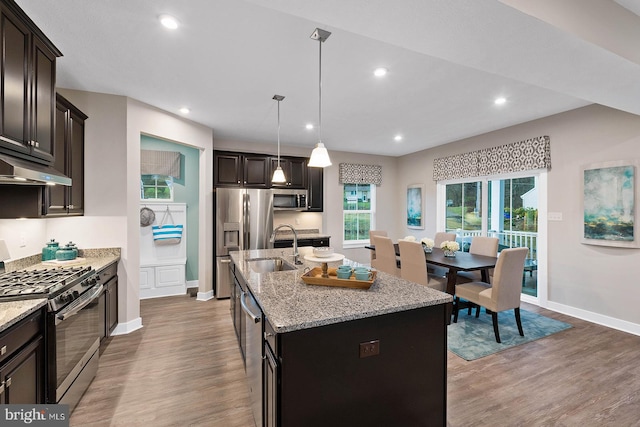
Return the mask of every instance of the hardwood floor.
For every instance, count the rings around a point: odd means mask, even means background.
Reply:
[[[230,317],[228,300],[200,302],[186,296],[143,300],[140,308],[145,327],[128,335],[113,337],[101,356],[98,374],[72,416],[70,426],[214,426],[249,427],[253,425],[244,373]],[[448,426],[640,426],[640,337],[628,334],[523,303],[523,308],[573,324],[572,329],[474,361],[468,362],[448,352]]]

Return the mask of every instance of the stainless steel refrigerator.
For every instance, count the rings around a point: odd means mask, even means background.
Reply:
[[[229,252],[236,250],[265,249],[270,247],[269,241],[273,228],[273,196],[271,190],[264,189],[214,188],[215,218],[216,227],[215,232],[215,294],[218,299],[230,297],[231,286],[233,286],[233,279],[229,271],[230,260]]]

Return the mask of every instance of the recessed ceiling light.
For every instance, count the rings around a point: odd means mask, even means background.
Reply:
[[[494,103],[497,105],[501,105],[506,103],[506,98],[502,97],[501,97],[494,99]]]
[[[306,124],[305,128],[308,130],[310,130],[314,129],[314,125],[310,123]]]
[[[159,19],[162,25],[169,29],[177,29],[179,25],[177,19],[170,15],[164,14],[159,16]]]
[[[374,75],[377,77],[381,77],[386,75],[388,71],[386,68],[378,68],[374,70]]]
[[[187,114],[190,113],[190,109],[186,107],[183,107],[178,110],[183,114]]]
[[[396,135],[394,138],[395,141],[398,142],[402,140],[404,138],[400,135]]]

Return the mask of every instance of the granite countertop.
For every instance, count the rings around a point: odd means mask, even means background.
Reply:
[[[0,302],[0,332],[4,331],[10,327],[31,314],[48,303],[46,298],[40,298],[38,299],[32,299],[16,301]]]
[[[289,248],[283,249],[272,249],[230,252],[231,258],[271,324],[277,333],[281,333],[374,316],[453,302],[451,295],[378,271],[376,280],[368,290],[337,287],[306,285],[300,277],[306,269],[316,267],[320,264],[305,260],[304,256],[312,253],[313,247],[299,248],[300,259],[303,263],[297,270],[268,273],[255,273],[249,266],[246,260],[254,258],[282,257],[291,262],[293,250]],[[331,268],[344,263],[355,267],[362,265],[346,258],[342,261],[328,263]]]
[[[306,239],[329,238],[332,236],[326,234],[320,233],[318,229],[296,229],[297,236],[298,240]],[[293,240],[294,236],[293,232],[289,229],[285,229],[283,228],[276,233],[275,240],[279,241],[286,240]]]
[[[82,266],[91,266],[98,272],[107,266],[115,262],[119,261],[121,248],[102,248],[100,249],[80,249],[78,257],[84,259],[82,262],[75,260],[68,262],[63,262],[58,265],[49,263],[44,264],[41,260],[41,254],[39,254],[16,260],[5,262],[6,273],[19,270],[37,270],[49,268],[58,268]]]

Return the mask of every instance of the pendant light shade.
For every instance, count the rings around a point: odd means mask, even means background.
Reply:
[[[284,96],[278,95],[274,95],[272,99],[277,100],[278,110],[278,119],[277,138],[278,136],[277,145],[277,163],[278,165],[273,175],[272,180],[273,183],[285,183],[286,179],[283,171],[280,165],[280,103],[284,98]]]
[[[332,164],[327,150],[322,141],[322,119],[321,121],[322,112],[322,43],[332,34],[328,31],[316,28],[310,37],[311,39],[318,40],[319,44],[319,100],[318,117],[319,115],[318,124],[318,142],[312,152],[308,165],[310,167],[326,167]]]

